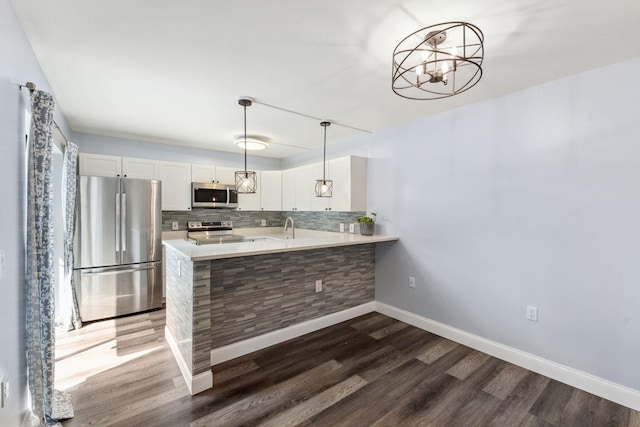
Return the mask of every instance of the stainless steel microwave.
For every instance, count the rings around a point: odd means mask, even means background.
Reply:
[[[238,198],[235,185],[204,182],[192,182],[192,208],[238,208]]]

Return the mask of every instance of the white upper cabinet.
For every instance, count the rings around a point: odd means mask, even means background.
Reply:
[[[315,182],[323,177],[323,167],[321,162],[301,168],[296,168],[283,171],[283,210],[302,210],[323,211],[327,210],[340,211],[366,211],[366,159],[361,157],[349,156],[328,161],[325,178],[333,181],[333,193],[331,198],[315,197]]]
[[[238,210],[251,211],[261,211],[261,195],[263,188],[263,184],[260,176],[260,172],[257,172],[257,188],[255,193],[238,193]]]
[[[79,174],[83,175],[113,177],[123,177],[143,179],[157,179],[156,164],[157,162],[153,160],[104,155],[79,153]]]
[[[215,182],[216,176],[215,170],[215,166],[208,165],[192,164],[191,167],[191,182]]]
[[[320,211],[331,210],[331,198],[325,197],[315,197],[315,189],[316,181],[323,178],[323,163],[316,163],[311,166],[312,174],[311,185],[312,183],[312,193],[310,201],[310,210],[315,211]],[[329,161],[326,165],[326,172],[324,176],[327,180],[331,180],[330,167]],[[334,195],[335,193],[335,187],[334,189]]]
[[[239,169],[227,167],[216,166],[216,182],[224,184],[227,184],[235,186],[236,183],[235,178],[235,171],[243,169],[241,168]]]
[[[235,185],[235,171],[238,170],[234,168],[208,165],[192,164],[192,177],[191,175],[192,182],[215,182],[225,184],[230,184]]]
[[[282,211],[282,171],[261,171],[260,173],[261,183],[259,180],[258,186],[259,190],[261,187],[261,209],[264,211]]]
[[[323,177],[323,166],[322,162],[281,171],[257,171],[258,179],[258,191],[254,194],[239,194],[239,209],[250,211],[288,211],[292,210],[305,211],[366,211],[366,159],[361,157],[349,156],[327,161],[326,178],[333,181],[333,195],[329,198],[315,197],[315,182]],[[235,185],[235,168],[209,165],[191,164],[103,155],[79,153],[79,175],[87,175],[113,177],[124,177],[162,180],[162,210],[191,210],[191,182],[215,182]]]
[[[314,188],[315,182],[312,177],[312,165],[285,170],[282,174],[282,210],[287,211],[293,210],[308,211],[311,209],[311,197]]]
[[[122,175],[122,158],[118,156],[114,156],[79,153],[79,174],[82,175],[96,176],[113,177],[118,177]]]
[[[128,178],[149,179],[155,179],[159,176],[156,171],[157,162],[152,160],[134,158],[122,157],[122,172],[123,176]]]
[[[167,210],[186,211],[191,210],[191,182],[192,175],[191,164],[171,162],[157,161],[157,168],[158,176],[162,181],[162,210]]]
[[[348,156],[329,161],[329,167],[333,184],[333,193],[331,198],[329,198],[330,209],[334,211],[366,211],[366,159],[361,157]]]
[[[258,184],[256,193],[248,194],[239,193],[238,198],[239,210],[252,211],[282,211],[282,171],[257,171]]]

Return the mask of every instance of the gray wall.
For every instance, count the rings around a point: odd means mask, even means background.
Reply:
[[[20,424],[27,407],[26,377],[24,359],[24,253],[24,219],[25,169],[24,134],[25,110],[30,110],[28,90],[18,91],[18,85],[32,80],[42,90],[51,91],[11,5],[9,0],[0,0],[0,86],[0,180],[3,184],[0,188],[0,250],[6,253],[6,273],[0,280],[0,322],[2,329],[0,336],[0,380],[9,379],[11,393],[5,408],[0,409],[0,426],[16,426]],[[59,109],[54,117],[67,135],[68,129]]]
[[[378,230],[401,237],[399,242],[377,257],[376,300],[632,388],[640,391],[640,371],[637,367],[640,344],[640,175],[639,85],[640,59],[635,59],[418,121],[368,137],[368,210],[378,212]],[[525,306],[538,306],[539,322],[525,321]],[[408,276],[416,276],[416,289],[407,287]]]

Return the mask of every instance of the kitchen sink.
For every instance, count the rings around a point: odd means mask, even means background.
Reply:
[[[246,237],[231,235],[226,236],[211,236],[204,238],[199,238],[195,239],[193,238],[187,239],[198,245],[220,244],[231,243],[254,242],[267,241],[271,241],[282,240],[274,237],[264,236]]]
[[[268,241],[272,241],[281,240],[281,239],[273,237],[267,236],[259,236],[255,237],[245,237],[242,242],[249,242]]]

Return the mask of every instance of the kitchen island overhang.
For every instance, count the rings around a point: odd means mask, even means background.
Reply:
[[[375,244],[399,240],[389,236],[365,236],[304,230],[296,230],[301,238],[198,246],[185,240],[169,240],[164,242],[166,249],[166,290],[167,324],[165,334],[191,393],[196,394],[213,386],[212,365],[357,316],[373,310],[375,297]],[[317,281],[322,281],[321,291],[317,291]]]

